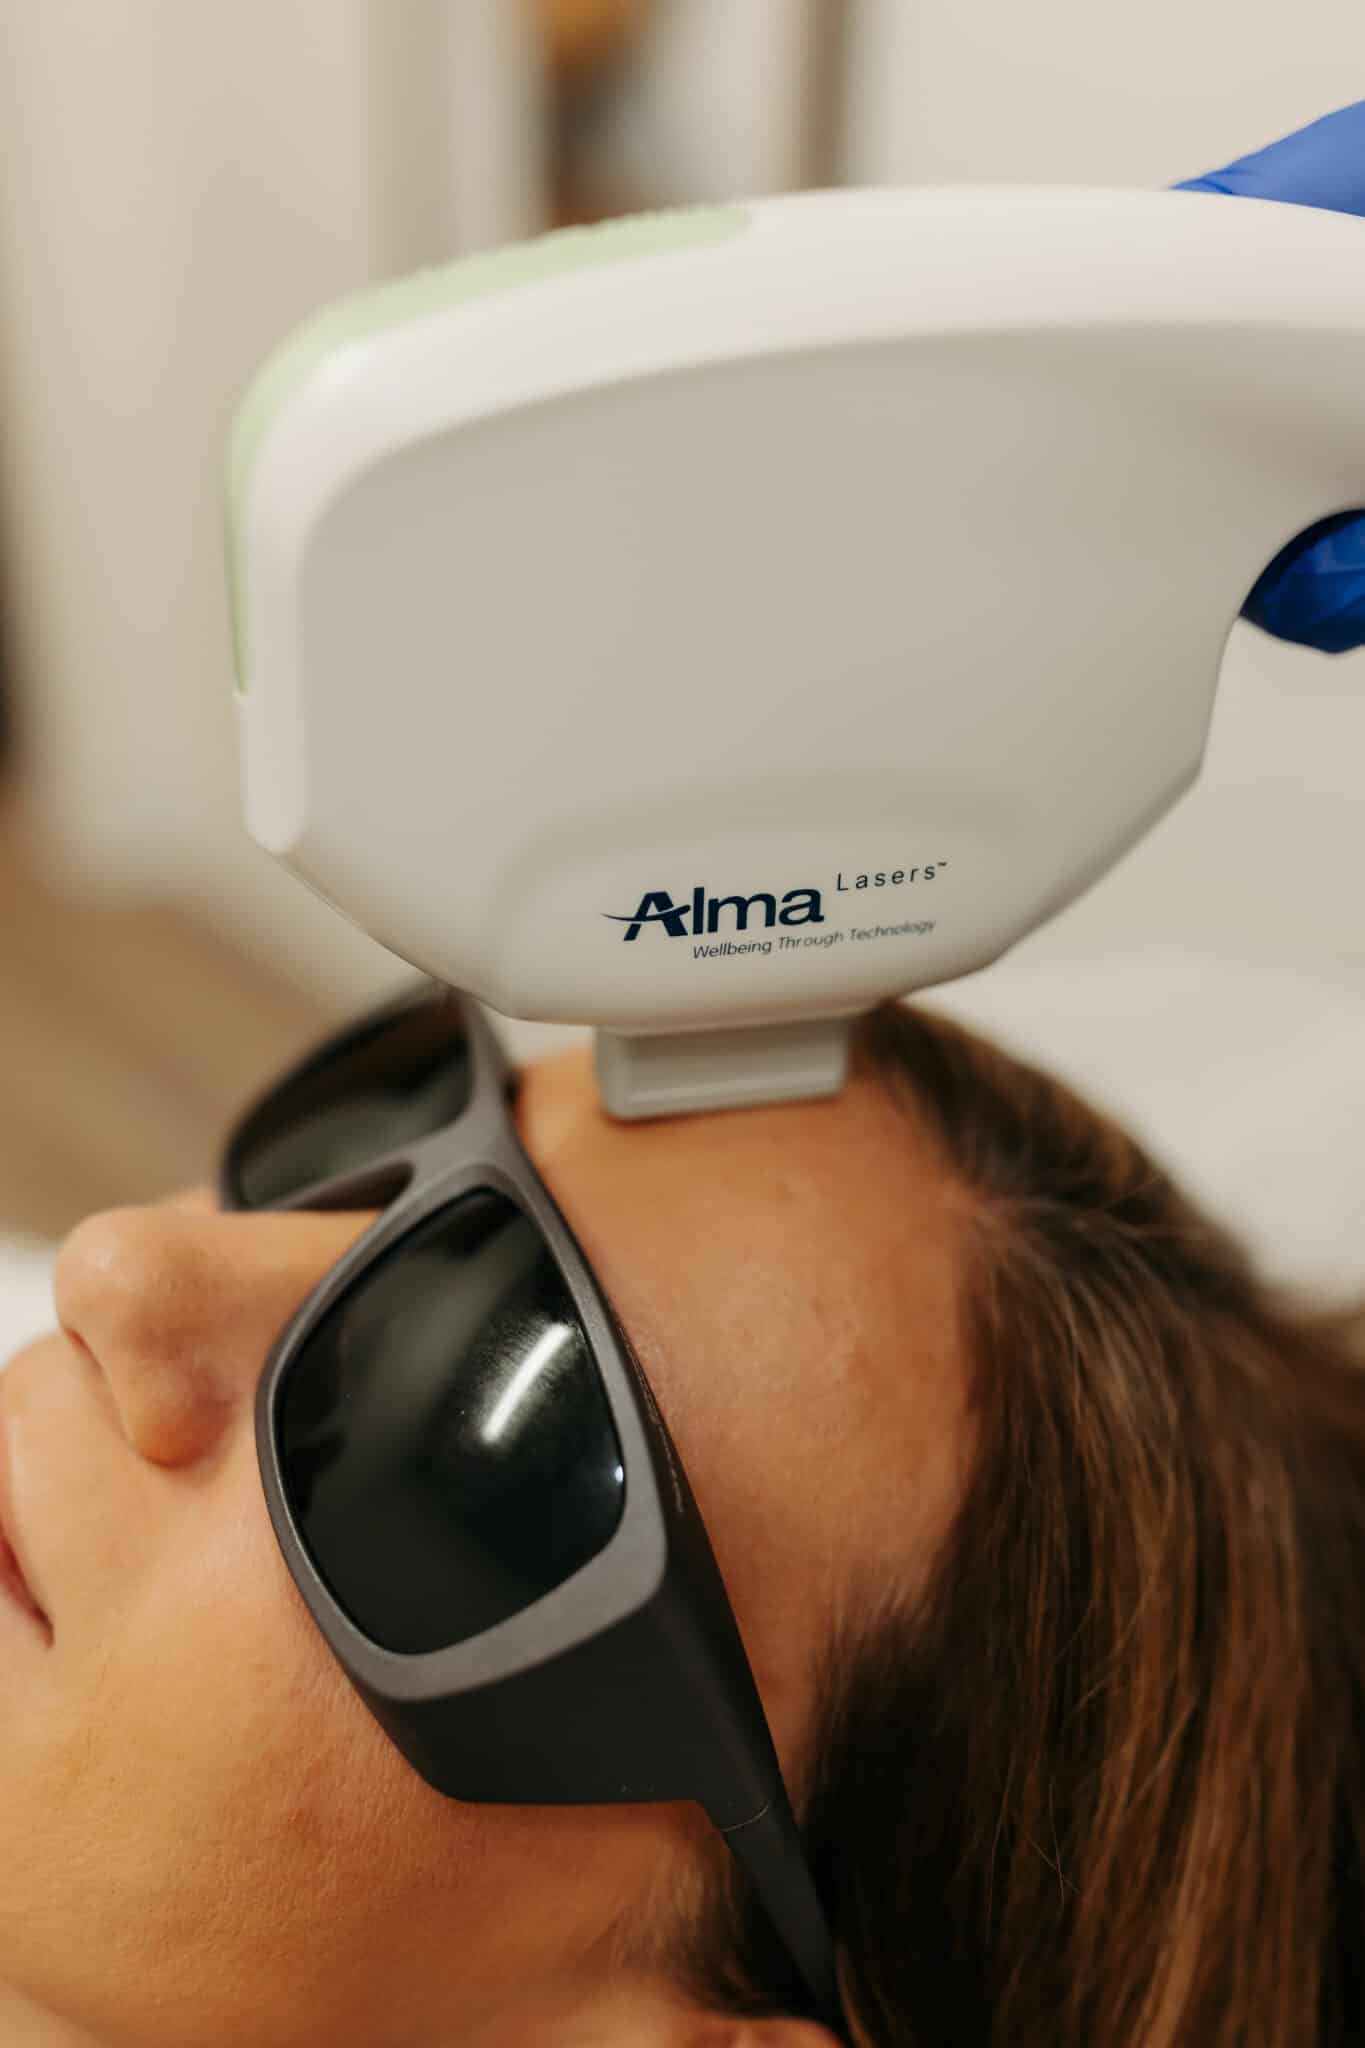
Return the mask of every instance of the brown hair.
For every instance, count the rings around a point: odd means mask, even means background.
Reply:
[[[1044,2043],[1053,2048],[1305,2048],[1365,2039],[1361,1851],[1365,1828],[1365,1388],[1358,1321],[1293,1302],[1259,1280],[1238,1245],[1180,1193],[1137,1144],[1054,1080],[933,1015],[888,1004],[867,1019],[860,1042],[900,1105],[937,1146],[970,1212],[964,1306],[979,1436],[971,1487],[925,1591],[861,1588],[831,1649],[809,1783],[797,1789],[810,1851],[836,1927],[853,2038],[879,2048]],[[724,1855],[707,1863],[706,1901],[674,1958],[694,1994],[724,2010],[780,2011],[778,1966],[762,1923]]]

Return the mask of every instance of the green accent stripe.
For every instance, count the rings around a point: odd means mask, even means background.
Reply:
[[[633,215],[592,226],[563,229],[419,271],[333,304],[304,323],[269,356],[248,387],[235,416],[228,441],[226,484],[226,552],[237,690],[245,693],[248,669],[243,579],[244,523],[252,473],[263,442],[283,407],[331,353],[385,331],[497,292],[624,260],[720,242],[740,233],[751,219],[742,206],[709,206]]]

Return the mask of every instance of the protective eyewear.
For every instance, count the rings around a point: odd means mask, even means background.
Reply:
[[[743,1867],[815,2015],[839,2029],[832,1944],[737,1625],[684,1470],[637,1359],[560,1211],[522,1148],[511,1117],[516,1078],[481,1010],[461,995],[426,984],[333,1037],[269,1089],[240,1122],[226,1147],[219,1192],[229,1210],[380,1210],[375,1222],[311,1293],[273,1346],[255,1404],[258,1460],[272,1523],[291,1575],[335,1657],[376,1719],[428,1784],[461,1801],[559,1804],[696,1800]]]

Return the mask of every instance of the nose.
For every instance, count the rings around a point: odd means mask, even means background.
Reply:
[[[124,1436],[141,1457],[161,1466],[181,1466],[207,1456],[249,1408],[259,1375],[276,1335],[306,1296],[372,1220],[372,1214],[216,1214],[162,1205],[106,1211],[83,1221],[66,1240],[57,1259],[53,1296],[62,1328],[89,1353],[106,1381]]]

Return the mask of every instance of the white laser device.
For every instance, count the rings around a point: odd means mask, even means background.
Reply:
[[[835,1092],[844,1078],[848,1021],[877,1001],[978,970],[1096,881],[1198,775],[1225,640],[1254,579],[1282,545],[1314,521],[1365,499],[1365,221],[1281,204],[1183,192],[978,187],[813,193],[559,232],[387,286],[324,314],[284,345],[248,393],[231,444],[229,524],[246,815],[255,838],[387,948],[509,1016],[593,1024],[607,1108],[627,1117]]]

